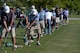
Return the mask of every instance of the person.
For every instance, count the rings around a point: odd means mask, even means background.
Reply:
[[[45,27],[45,34],[47,33],[46,30],[47,32],[46,27],[48,30],[48,34],[51,35],[51,18],[53,17],[52,12],[51,13],[48,9],[45,14],[45,23],[47,24],[44,24],[48,26]]]
[[[63,10],[64,9],[60,8],[60,23],[62,26],[63,22]]]
[[[20,18],[21,9],[18,7],[16,10],[17,18]]]
[[[30,30],[27,28],[28,27],[30,23],[29,23],[31,12],[31,8],[28,8],[25,13],[26,15],[24,22],[26,27],[24,38],[25,36],[25,40],[28,39],[28,33],[26,33]],[[31,40],[29,41],[25,41],[25,45],[28,45],[28,42],[34,42],[34,39],[32,35],[31,36]]]
[[[60,13],[59,6],[57,6],[55,10],[56,14],[56,29],[58,29],[58,27],[60,20]]]
[[[10,33],[12,37],[12,41],[13,45],[12,49],[15,50],[17,46],[16,45],[16,40],[15,27],[14,21],[15,19],[15,15],[13,10],[8,7],[10,6],[5,5],[7,6],[2,7],[4,8],[2,13],[1,14],[1,23],[3,27],[2,34],[0,37],[0,45],[1,45],[3,38],[7,36],[4,35],[9,32],[10,32]]]
[[[29,22],[27,21],[30,21],[31,16],[34,12],[38,13],[38,12],[34,5],[31,6],[31,7],[26,10],[26,20],[25,18],[27,27],[29,24],[28,25]],[[31,36],[31,40],[28,41],[30,42],[34,42],[34,38],[32,37],[36,37],[32,35]],[[25,45],[27,45],[28,44],[26,40]],[[37,37],[37,34],[35,34],[36,35]],[[26,34],[27,36],[27,33]]]
[[[28,40],[28,45],[30,45],[30,38],[33,34],[34,36],[34,33],[35,29],[38,35],[37,38],[37,45],[41,46],[39,45],[41,45],[40,42],[41,28],[40,30],[39,18],[38,12],[34,10],[32,14],[30,15],[29,16],[28,22],[26,23],[28,23],[27,27],[27,31],[25,32],[27,32]]]
[[[51,24],[52,28],[52,32],[54,32],[55,28],[56,21],[56,17],[55,6],[54,8],[53,6],[52,11],[53,18],[51,19],[52,23]]]
[[[20,26],[23,28],[25,24],[23,22],[26,16],[25,15],[23,11],[20,13],[20,18],[18,23],[16,27],[18,28]]]
[[[63,24],[66,25],[68,24],[68,20],[69,12],[67,8],[64,8],[63,13]]]
[[[45,15],[45,12],[41,6],[39,14],[39,19],[41,31],[42,35],[41,35],[43,38],[43,34],[45,27],[44,19]]]

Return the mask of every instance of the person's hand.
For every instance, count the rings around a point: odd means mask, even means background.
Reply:
[[[11,30],[11,26],[9,26],[8,30]]]
[[[25,27],[28,28],[28,26]]]
[[[44,22],[47,24],[47,21]]]
[[[32,27],[30,26],[27,28],[30,29]]]
[[[9,32],[9,29],[6,29],[7,32]]]

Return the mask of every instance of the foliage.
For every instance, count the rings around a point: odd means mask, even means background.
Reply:
[[[17,7],[30,7],[33,3],[36,7],[37,8],[41,7],[39,6],[46,7],[47,6],[49,8],[53,8],[51,7],[58,6],[64,8],[68,7],[67,8],[72,12],[75,12],[79,14],[80,12],[79,13],[80,9],[80,3],[79,5],[80,0],[18,0],[14,1],[12,0],[8,0],[11,2],[7,2],[8,4],[13,6],[13,5]],[[3,2],[0,2],[0,6],[1,6]]]

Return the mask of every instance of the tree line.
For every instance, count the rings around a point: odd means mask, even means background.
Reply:
[[[41,6],[44,7],[47,6],[48,8],[51,9],[52,7],[58,6],[62,8],[68,8],[70,12],[74,13],[73,12],[77,14],[80,14],[80,0],[16,0],[15,2],[14,0],[8,0],[8,1],[6,0],[7,3],[8,3],[8,5],[15,6],[15,7],[27,7],[27,8],[30,7],[33,3],[36,7],[37,8]],[[0,6],[2,5],[3,2],[0,1]],[[4,0],[5,1],[5,0]]]

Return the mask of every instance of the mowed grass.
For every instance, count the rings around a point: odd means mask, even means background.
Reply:
[[[70,13],[69,18],[80,18],[80,15],[71,14]]]
[[[7,53],[80,53],[80,21],[75,20],[71,21],[70,21],[68,26],[64,26],[60,25],[58,30],[55,30],[53,34],[52,32],[52,35],[44,35],[44,37],[41,37],[41,41],[39,42],[41,42],[41,46],[37,46],[36,43],[36,38],[34,43],[33,44],[32,42],[30,48],[29,46],[25,46],[23,40],[23,36],[25,33],[25,28],[17,28],[16,30],[16,34],[17,38],[16,36],[17,40],[17,45],[23,45],[23,47],[21,48],[17,48],[17,50],[16,51],[12,51],[12,47],[5,47],[5,48],[0,50],[0,53],[4,53],[4,51],[7,51]],[[7,41],[7,42],[11,42],[11,41],[10,37]]]

